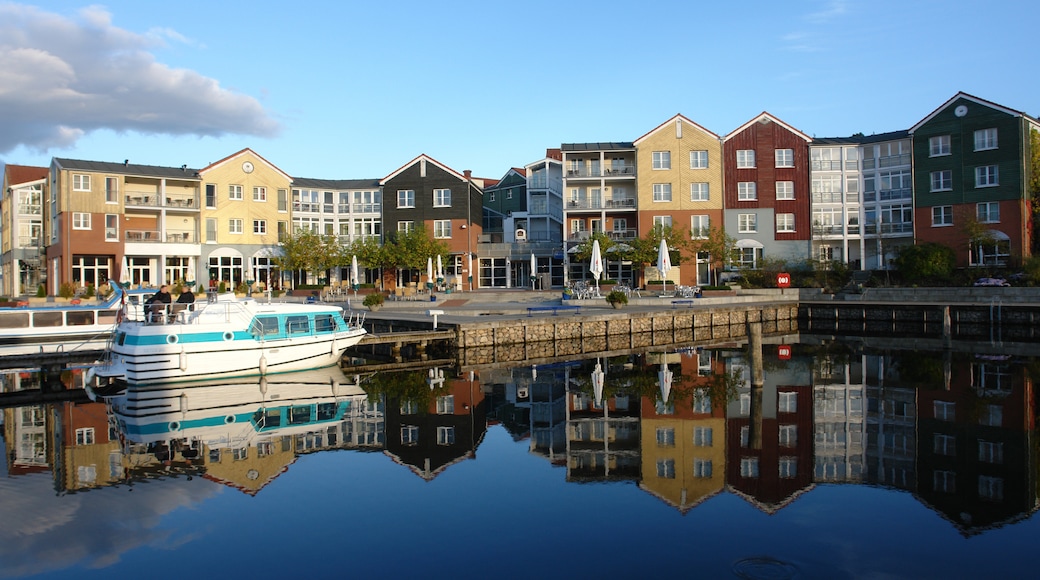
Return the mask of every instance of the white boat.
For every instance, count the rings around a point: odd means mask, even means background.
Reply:
[[[366,333],[361,315],[345,318],[341,307],[328,304],[313,304],[260,302],[251,298],[238,299],[232,294],[221,294],[191,305],[173,304],[156,313],[149,313],[143,305],[128,305],[126,314],[112,336],[105,361],[93,369],[96,376],[124,381],[129,385],[156,384],[269,375],[331,366],[339,361],[344,350],[358,343]]]
[[[117,284],[111,283],[113,294],[104,301],[88,300],[75,300],[67,304],[53,305],[0,307],[0,355],[25,355],[61,352],[92,351],[103,350],[117,324],[125,294]]]
[[[179,451],[187,458],[194,452],[223,448],[240,449],[285,436],[307,433],[344,421],[365,419],[372,412],[367,405],[368,396],[359,385],[361,377],[345,375],[337,366],[328,368],[274,376],[231,379],[225,381],[168,385],[129,386],[117,395],[104,397],[117,432],[130,443],[154,446],[156,452],[172,454]]]

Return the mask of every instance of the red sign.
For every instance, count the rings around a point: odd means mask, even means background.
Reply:
[[[789,360],[792,355],[792,349],[790,345],[778,345],[778,358],[782,360]]]
[[[777,274],[777,288],[786,288],[790,287],[791,281],[791,277],[789,273],[782,272]]]

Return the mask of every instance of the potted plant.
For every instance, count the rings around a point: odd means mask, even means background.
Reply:
[[[614,309],[619,309],[628,303],[628,298],[626,294],[619,290],[613,290],[606,295],[606,300]]]
[[[366,295],[363,301],[363,305],[369,308],[370,311],[377,311],[383,304],[385,299],[381,293],[376,292]]]

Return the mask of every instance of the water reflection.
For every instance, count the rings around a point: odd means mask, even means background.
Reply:
[[[475,455],[490,427],[500,426],[533,454],[563,469],[566,482],[629,482],[683,515],[722,493],[732,495],[768,514],[780,512],[821,484],[872,485],[907,491],[964,535],[973,535],[1030,516],[1037,508],[1034,377],[1035,362],[1009,356],[869,350],[840,343],[805,340],[797,345],[768,343],[752,349],[737,345],[631,354],[534,366],[346,375],[337,369],[225,383],[137,389],[92,401],[71,394],[64,402],[3,407],[4,483],[2,500],[10,507],[12,494],[23,494],[31,476],[49,473],[57,507],[65,496],[109,488],[129,489],[145,481],[164,486],[203,476],[208,482],[255,496],[280,477],[292,477],[292,465],[303,455],[331,450],[376,451],[428,482]],[[40,387],[30,371],[20,371],[0,377],[4,397]],[[79,372],[61,376],[66,389],[83,387]],[[46,511],[41,499],[22,508]]]

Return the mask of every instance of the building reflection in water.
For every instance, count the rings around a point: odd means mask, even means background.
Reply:
[[[821,484],[868,484],[908,491],[967,536],[1031,515],[1037,509],[1034,387],[1027,360],[1000,356],[872,349],[802,337],[799,344],[785,344],[774,336],[755,348],[739,344],[625,355],[522,367],[483,368],[461,372],[439,369],[354,376],[314,373],[224,384],[141,389],[97,402],[81,401],[3,408],[7,477],[50,472],[59,495],[146,480],[198,476],[254,495],[286,471],[300,455],[331,449],[376,450],[428,481],[458,462],[473,458],[490,424],[503,426],[517,442],[526,441],[531,452],[564,469],[567,482],[629,481],[684,514],[719,493],[733,494],[767,513],[777,512]],[[0,381],[3,392],[33,387],[33,377],[23,372],[5,375]],[[82,386],[82,377],[74,373],[61,377],[70,389]]]

